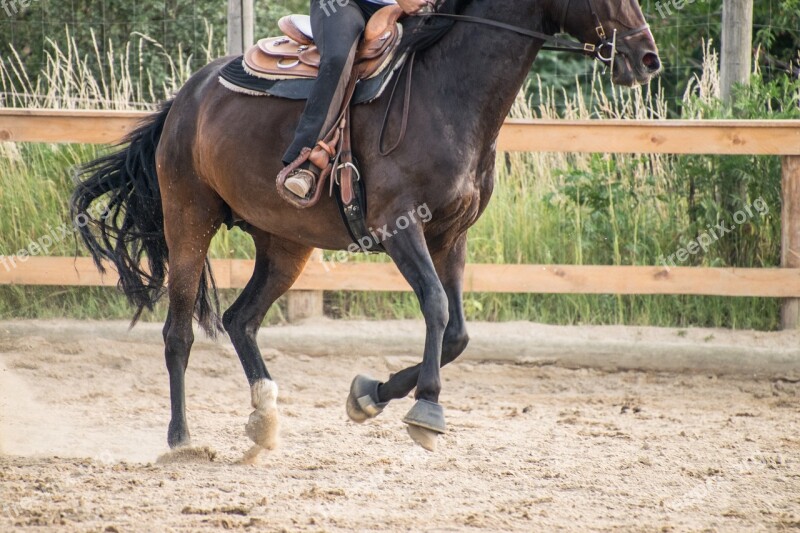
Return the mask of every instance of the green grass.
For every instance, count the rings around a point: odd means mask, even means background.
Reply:
[[[754,218],[685,265],[710,266],[768,267],[780,263],[780,165],[776,157],[674,157],[655,155],[631,156],[544,154],[500,155],[494,199],[478,224],[470,232],[469,261],[477,263],[510,263],[604,265],[654,265],[716,222],[730,221],[735,211],[761,197],[770,208],[768,216]],[[465,296],[465,309],[470,320],[528,320],[558,324],[617,324],[775,329],[779,321],[779,301],[774,299],[671,296],[617,296],[472,294]],[[71,168],[109,150],[89,145],[0,144],[0,254],[13,254],[68,221],[67,203],[72,187]],[[68,103],[65,107],[152,108],[153,99],[131,103],[131,95],[162,97],[189,75],[175,66],[172,86],[152,91],[126,83],[126,61],[108,61],[109,81],[80,82],[79,54],[54,54],[47,74],[35,82],[24,84],[9,63],[0,63],[0,84],[22,93],[28,85],[45,98],[20,98],[15,105],[37,106]],[[533,87],[534,101],[517,100],[513,117],[556,116],[555,109],[565,109],[565,118],[662,118],[669,113],[657,89],[610,89],[598,77],[589,98],[570,98],[541,87]],[[128,318],[132,312],[116,290],[105,288],[62,288],[0,287],[0,318]],[[710,54],[705,72],[688,93],[684,107],[689,118],[797,116],[800,83],[763,83],[757,76],[732,109],[721,105],[715,95],[716,63]],[[418,305],[411,294],[332,292],[326,294],[326,311],[333,317],[385,319],[419,317]],[[253,249],[249,237],[238,230],[220,232],[211,245],[212,258],[253,258]],[[74,256],[77,245],[72,237],[53,244],[47,255]],[[283,321],[282,302],[269,314],[268,322]],[[165,312],[163,303],[144,320],[162,320]],[[223,305],[232,301],[237,291],[223,291]],[[387,261],[384,256],[367,256],[352,260]]]

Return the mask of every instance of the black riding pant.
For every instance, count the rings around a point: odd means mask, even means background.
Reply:
[[[321,55],[321,61],[318,78],[314,85],[297,129],[294,140],[282,158],[286,166],[296,159],[304,147],[312,148],[322,136],[333,127],[345,95],[344,93],[352,71],[356,50],[368,19],[383,6],[362,0],[311,0],[310,7],[311,23],[315,41]]]

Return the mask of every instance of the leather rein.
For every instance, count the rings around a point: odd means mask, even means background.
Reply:
[[[591,57],[608,66],[613,66],[617,53],[617,42],[649,30],[650,26],[646,24],[621,33],[614,29],[610,39],[595,9],[594,0],[587,0],[591,14],[595,22],[595,30],[599,39],[599,43],[582,43],[490,19],[457,14],[439,13],[433,10],[426,10],[412,16],[443,18],[498,28],[543,41],[548,44],[542,47],[543,50],[577,53]],[[402,72],[398,74],[391,92],[379,137],[379,152],[381,156],[387,156],[396,150],[402,142],[406,134],[411,96],[411,86],[414,58],[413,53],[401,70],[406,70],[406,83],[401,126],[397,141],[388,148],[384,148],[384,137],[396,91]],[[559,21],[562,33],[568,13],[571,0],[567,0]],[[604,57],[603,52],[605,48],[609,49],[608,55]]]
[[[540,40],[550,44],[541,48],[544,50],[577,53],[589,56],[607,65],[612,63],[616,54],[616,44],[618,39],[622,40],[646,31],[651,27],[647,24],[619,33],[615,28],[610,39],[595,9],[594,0],[587,0],[591,14],[595,22],[595,30],[599,39],[599,43],[583,43],[489,19],[462,15],[433,12],[423,12],[416,16],[424,16],[444,18],[494,27],[510,31],[525,36]],[[571,0],[565,3],[560,22],[560,27],[563,31]],[[610,48],[609,56],[603,56],[603,51],[606,47]]]

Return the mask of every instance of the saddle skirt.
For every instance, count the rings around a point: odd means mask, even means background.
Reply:
[[[281,18],[279,26],[284,36],[263,39],[246,51],[243,60],[244,69],[249,75],[268,80],[315,79],[319,74],[320,54],[313,40],[310,17],[299,15],[292,15]],[[356,52],[355,61],[355,73],[359,80],[367,80],[378,76],[393,62],[395,53],[402,39],[403,27],[398,22],[404,12],[396,4],[381,9],[370,18]]]

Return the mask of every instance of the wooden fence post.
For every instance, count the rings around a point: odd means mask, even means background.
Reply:
[[[752,69],[752,44],[753,22],[753,0],[724,0],[723,13],[722,47],[721,56],[720,74],[721,96],[724,101],[729,102],[734,84],[748,82]]]
[[[253,44],[254,40],[254,7],[253,0],[228,0],[227,31],[227,53],[233,55],[242,54],[244,50]]]
[[[324,315],[323,302],[323,291],[303,291],[297,290],[288,292],[287,301],[287,313],[289,322],[293,322],[307,318],[320,317]],[[309,262],[323,262],[323,255],[321,250],[318,249],[313,252]]]
[[[242,0],[242,37],[243,51],[249,49],[249,47],[253,45],[254,41],[254,27],[255,23],[254,6],[254,0]]]
[[[800,156],[784,156],[782,160],[782,219],[781,266],[785,268],[800,268]],[[784,330],[800,328],[800,299],[792,298],[784,300],[782,308],[781,325]]]

